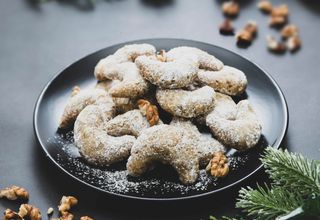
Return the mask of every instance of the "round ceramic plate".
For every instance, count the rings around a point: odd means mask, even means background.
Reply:
[[[72,64],[61,72],[48,83],[42,91],[36,104],[34,115],[34,126],[36,135],[44,151],[57,167],[80,182],[106,193],[130,198],[156,200],[170,200],[191,198],[203,196],[227,189],[251,176],[262,167],[259,158],[263,152],[264,148],[270,145],[274,148],[278,148],[285,135],[288,122],[288,112],[285,99],[279,87],[269,74],[253,63],[239,55],[217,46],[195,41],[176,39],[150,39],[123,43],[106,48],[87,56]],[[193,185],[185,186],[180,183],[175,172],[172,168],[159,164],[150,172],[138,179],[128,177],[125,167],[125,161],[108,167],[95,167],[88,164],[81,158],[77,149],[73,143],[73,131],[58,131],[58,122],[73,86],[88,87],[93,86],[96,82],[93,73],[94,68],[99,60],[111,54],[124,45],[133,43],[149,43],[155,46],[158,50],[163,49],[167,50],[179,46],[188,46],[200,48],[217,57],[226,64],[242,70],[248,78],[248,86],[245,94],[235,99],[236,103],[242,99],[248,99],[254,108],[262,122],[262,136],[257,146],[246,152],[238,152],[234,150],[229,150],[228,155],[230,162],[230,172],[227,177],[220,179],[207,176],[204,170],[200,170],[200,175],[197,182]]]

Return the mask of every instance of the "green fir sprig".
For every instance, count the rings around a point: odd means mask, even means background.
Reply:
[[[236,208],[241,208],[250,217],[256,219],[265,219],[263,220],[275,219],[280,216],[286,215],[297,209],[302,211],[296,213],[301,215],[306,207],[311,207],[305,205],[306,201],[309,201],[311,196],[313,198],[312,202],[315,204],[319,204],[320,194],[320,161],[308,159],[299,154],[294,153],[290,153],[286,150],[279,150],[269,147],[265,151],[265,153],[261,160],[272,181],[271,189],[266,185],[263,187],[258,185],[256,190],[250,187],[242,188],[239,193],[239,197],[236,204]],[[320,209],[318,205],[315,205],[312,214],[315,215],[320,215]]]

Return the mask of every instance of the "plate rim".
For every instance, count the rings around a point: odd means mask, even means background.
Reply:
[[[192,195],[183,197],[159,198],[153,197],[141,197],[117,193],[104,190],[98,187],[84,181],[75,176],[69,172],[59,164],[57,162],[49,153],[41,139],[39,134],[38,121],[38,115],[39,107],[47,90],[52,83],[56,80],[63,71],[75,64],[86,58],[102,51],[108,48],[113,47],[117,47],[121,45],[136,43],[142,43],[145,41],[155,41],[159,40],[164,41],[168,40],[171,41],[182,41],[194,43],[198,43],[212,47],[212,46],[220,49],[225,50],[244,59],[259,68],[268,78],[275,87],[277,92],[280,96],[281,104],[282,109],[284,109],[283,113],[284,123],[280,133],[279,137],[276,142],[272,146],[278,150],[287,133],[289,124],[289,111],[287,102],[283,92],[278,84],[272,76],[264,69],[258,64],[253,61],[247,57],[231,50],[213,44],[200,41],[181,38],[148,38],[144,39],[140,39],[127,41],[110,45],[86,55],[66,66],[61,68],[45,85],[38,96],[36,102],[33,113],[33,128],[37,141],[40,145],[46,156],[61,170],[66,174],[71,177],[75,180],[82,183],[87,187],[89,187],[101,192],[109,195],[127,199],[149,201],[168,201],[187,200],[194,199],[202,197],[206,197],[223,191],[234,187],[254,175],[264,167],[261,163],[257,168],[247,175],[236,181],[228,185],[218,189],[207,192],[201,193],[196,195]]]

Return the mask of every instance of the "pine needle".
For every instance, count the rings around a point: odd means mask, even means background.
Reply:
[[[313,193],[320,194],[320,162],[315,160],[310,160],[306,158],[299,154],[294,153],[290,153],[286,150],[277,150],[271,147],[268,147],[265,154],[261,160],[265,167],[267,172],[270,176],[270,177],[276,185],[280,185],[290,191],[295,191],[298,189],[302,196],[307,196]]]
[[[249,214],[247,215],[253,217],[256,219],[261,219],[265,220],[274,219],[278,216],[288,213],[303,204],[303,199],[299,196],[293,193],[278,187],[273,187],[275,188],[269,189],[266,185],[265,188],[258,185],[256,190],[252,189],[251,187],[243,188],[239,191],[239,198],[236,204],[236,208],[241,208]]]

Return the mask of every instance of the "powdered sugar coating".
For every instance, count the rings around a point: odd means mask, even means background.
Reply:
[[[135,61],[140,70],[141,75],[147,80],[153,84],[162,88],[166,88],[170,89],[181,88],[186,86],[190,84],[195,80],[197,72],[197,66],[195,62],[190,59],[184,59],[175,61],[163,62],[158,60],[153,57],[147,56],[139,56]]]
[[[215,95],[215,90],[208,86],[205,86],[200,88],[193,91],[189,91],[181,89],[171,90],[164,90],[158,89],[156,93],[156,97],[159,104],[163,109],[175,116],[187,118],[197,117],[198,116],[206,113],[211,110],[214,105]]]
[[[146,117],[142,114],[140,110],[135,109],[127,112],[121,115],[119,115],[112,119],[106,123],[106,130],[109,135],[116,136],[128,135],[132,135],[136,137],[139,136],[141,132],[145,129],[150,127],[150,125]],[[161,123],[160,120],[159,123]]]
[[[196,181],[199,173],[199,164],[198,153],[194,147],[196,141],[192,139],[189,133],[182,129],[180,129],[175,126],[168,125],[162,124],[164,125],[156,125],[144,130],[138,138],[131,150],[131,155],[128,160],[127,165],[128,174],[132,176],[139,176],[148,171],[152,167],[153,162],[158,161],[172,166],[178,173],[180,181],[184,184],[191,184]]]
[[[106,91],[96,88],[98,89],[92,89],[82,90],[77,94],[71,97],[70,97],[61,117],[59,125],[59,128],[66,128],[72,124],[76,119],[80,112],[88,105],[98,103],[103,103],[112,102],[112,100],[108,93]]]
[[[130,98],[114,97],[112,97],[112,99],[115,105],[117,115],[118,114],[122,114],[128,111],[132,110],[136,108],[136,103],[135,105],[134,99]],[[112,86],[116,85],[117,84],[121,82],[118,80],[104,80],[106,81],[101,81],[96,84],[96,88],[104,89],[105,91],[109,92]]]
[[[229,147],[234,148],[238,150],[246,150],[255,146],[259,140],[261,135],[261,125],[259,120],[252,107],[247,100],[242,100],[237,105],[237,109],[235,117],[230,119],[222,117],[218,114],[210,114],[206,117],[206,121],[214,136],[222,143]]]
[[[197,127],[190,121],[186,119],[180,118],[173,118],[173,119],[170,124],[184,130],[189,133],[189,135],[196,143],[194,146],[198,152],[199,160],[200,167],[205,167],[209,162],[215,152],[225,152],[226,150],[224,146],[219,142],[215,139],[214,139],[210,133],[200,133]]]
[[[170,60],[193,59],[192,60],[197,63],[198,68],[211,70],[218,71],[216,70],[221,70],[223,68],[223,64],[220,60],[204,51],[194,47],[180,46],[182,47],[177,47],[170,50],[166,53],[167,59]]]
[[[216,91],[229,95],[233,95],[233,96],[242,94],[245,90],[247,85],[247,79],[244,73],[240,70],[233,67],[228,66],[224,66],[221,70],[217,71],[199,70],[197,77],[198,82],[199,82],[204,85],[208,85],[215,89]]]
[[[206,117],[211,114],[220,116],[227,119],[234,119],[236,114],[236,104],[230,96],[217,92],[216,93],[215,100],[213,109],[206,114],[204,115],[202,115],[194,119],[194,123],[204,126],[202,125],[206,125]]]
[[[156,51],[155,46],[148,44],[133,44],[127,45],[117,50],[113,55],[110,55],[103,59],[99,61],[95,68],[94,74],[99,81],[108,80],[118,80],[122,82],[117,83],[109,88],[109,92],[113,97],[117,97],[134,98],[141,96],[148,91],[149,85],[141,76],[138,69],[134,63],[136,58],[141,55],[154,55]]]
[[[121,82],[113,84],[109,90],[109,93],[114,97],[119,97],[134,98],[139,97],[146,93],[149,88],[149,83],[143,79],[139,72],[139,70],[135,64],[131,62],[126,62],[119,64],[115,64],[111,66],[107,69],[105,69],[103,73],[104,79],[113,80],[118,80]]]
[[[75,144],[79,149],[80,154],[82,155],[85,160],[92,164],[100,166],[107,166],[114,163],[125,159],[129,156],[131,148],[135,141],[135,137],[127,135],[119,137],[115,137],[108,135],[104,129],[105,124],[113,117],[115,112],[114,105],[112,102],[98,105],[90,105],[83,109],[77,118],[74,128],[74,140]]]
[[[98,80],[105,80],[104,71],[110,68],[113,68],[114,65],[126,62],[134,62],[134,61],[138,56],[143,55],[154,55],[156,51],[155,47],[153,45],[147,44],[129,44],[131,45],[126,45],[123,47],[119,49],[112,55],[110,55],[105,58],[100,60],[96,66],[94,72],[95,75]]]
[[[215,99],[215,103],[214,107],[211,112],[210,111],[206,117],[208,117],[210,115],[217,115],[223,118],[229,119],[230,120],[234,120],[236,116],[237,109],[237,105],[236,104],[230,96],[220,93],[217,92],[216,95]]]

